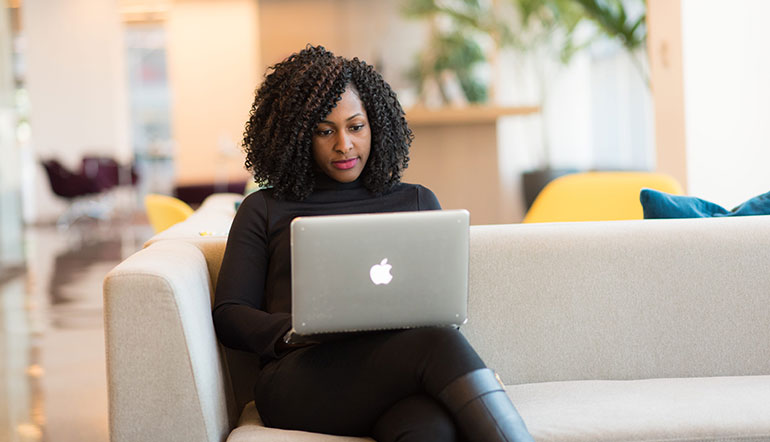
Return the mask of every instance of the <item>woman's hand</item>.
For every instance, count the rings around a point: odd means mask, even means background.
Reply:
[[[309,346],[314,344],[314,342],[309,342],[291,343],[287,342],[288,334],[275,342],[275,348],[276,354],[280,355],[291,351],[297,349]]]

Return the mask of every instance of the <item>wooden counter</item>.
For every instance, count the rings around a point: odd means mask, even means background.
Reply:
[[[434,192],[445,209],[465,208],[471,211],[471,224],[492,224],[518,222],[520,218],[520,210],[513,206],[516,200],[513,187],[502,182],[498,160],[498,122],[501,117],[539,114],[539,107],[513,107],[472,106],[463,108],[446,108],[433,110],[421,108],[406,109],[406,118],[415,135],[410,154],[410,164],[404,175],[404,182],[423,184]]]

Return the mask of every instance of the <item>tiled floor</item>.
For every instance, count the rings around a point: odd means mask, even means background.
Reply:
[[[24,258],[24,263],[4,266],[0,278],[0,441],[42,441],[53,442],[74,441],[83,442],[108,440],[106,383],[102,310],[102,281],[106,273],[124,258],[139,249],[152,232],[139,215],[108,221],[80,220],[65,231],[54,226],[25,228],[20,245]]]

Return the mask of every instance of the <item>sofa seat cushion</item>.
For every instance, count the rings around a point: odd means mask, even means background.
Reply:
[[[227,439],[227,442],[373,442],[372,438],[366,438],[335,436],[301,431],[283,430],[265,427],[261,419],[253,401],[245,406],[240,418],[237,426],[230,434]]]
[[[537,383],[507,386],[508,393],[537,442],[578,441],[594,442],[605,441],[770,441],[770,376],[742,376],[735,377],[680,378],[619,381],[574,381]],[[316,442],[361,442],[373,439],[334,436],[298,431],[281,430],[264,427],[252,401],[244,409],[237,428],[228,437],[227,442]]]
[[[680,378],[621,381],[576,381],[537,383],[508,386],[507,391],[526,423],[536,441],[764,441],[770,440],[770,376],[745,376],[737,377]]]

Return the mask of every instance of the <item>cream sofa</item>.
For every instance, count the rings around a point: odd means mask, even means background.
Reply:
[[[770,215],[730,219],[659,220],[476,226],[471,227],[469,322],[462,330],[491,368],[497,370],[536,441],[770,441]],[[104,288],[111,440],[118,441],[340,441],[367,440],[264,428],[249,396],[257,362],[252,355],[223,349],[216,341],[210,314],[212,296],[237,195],[216,195],[187,220],[158,235],[107,275]]]

